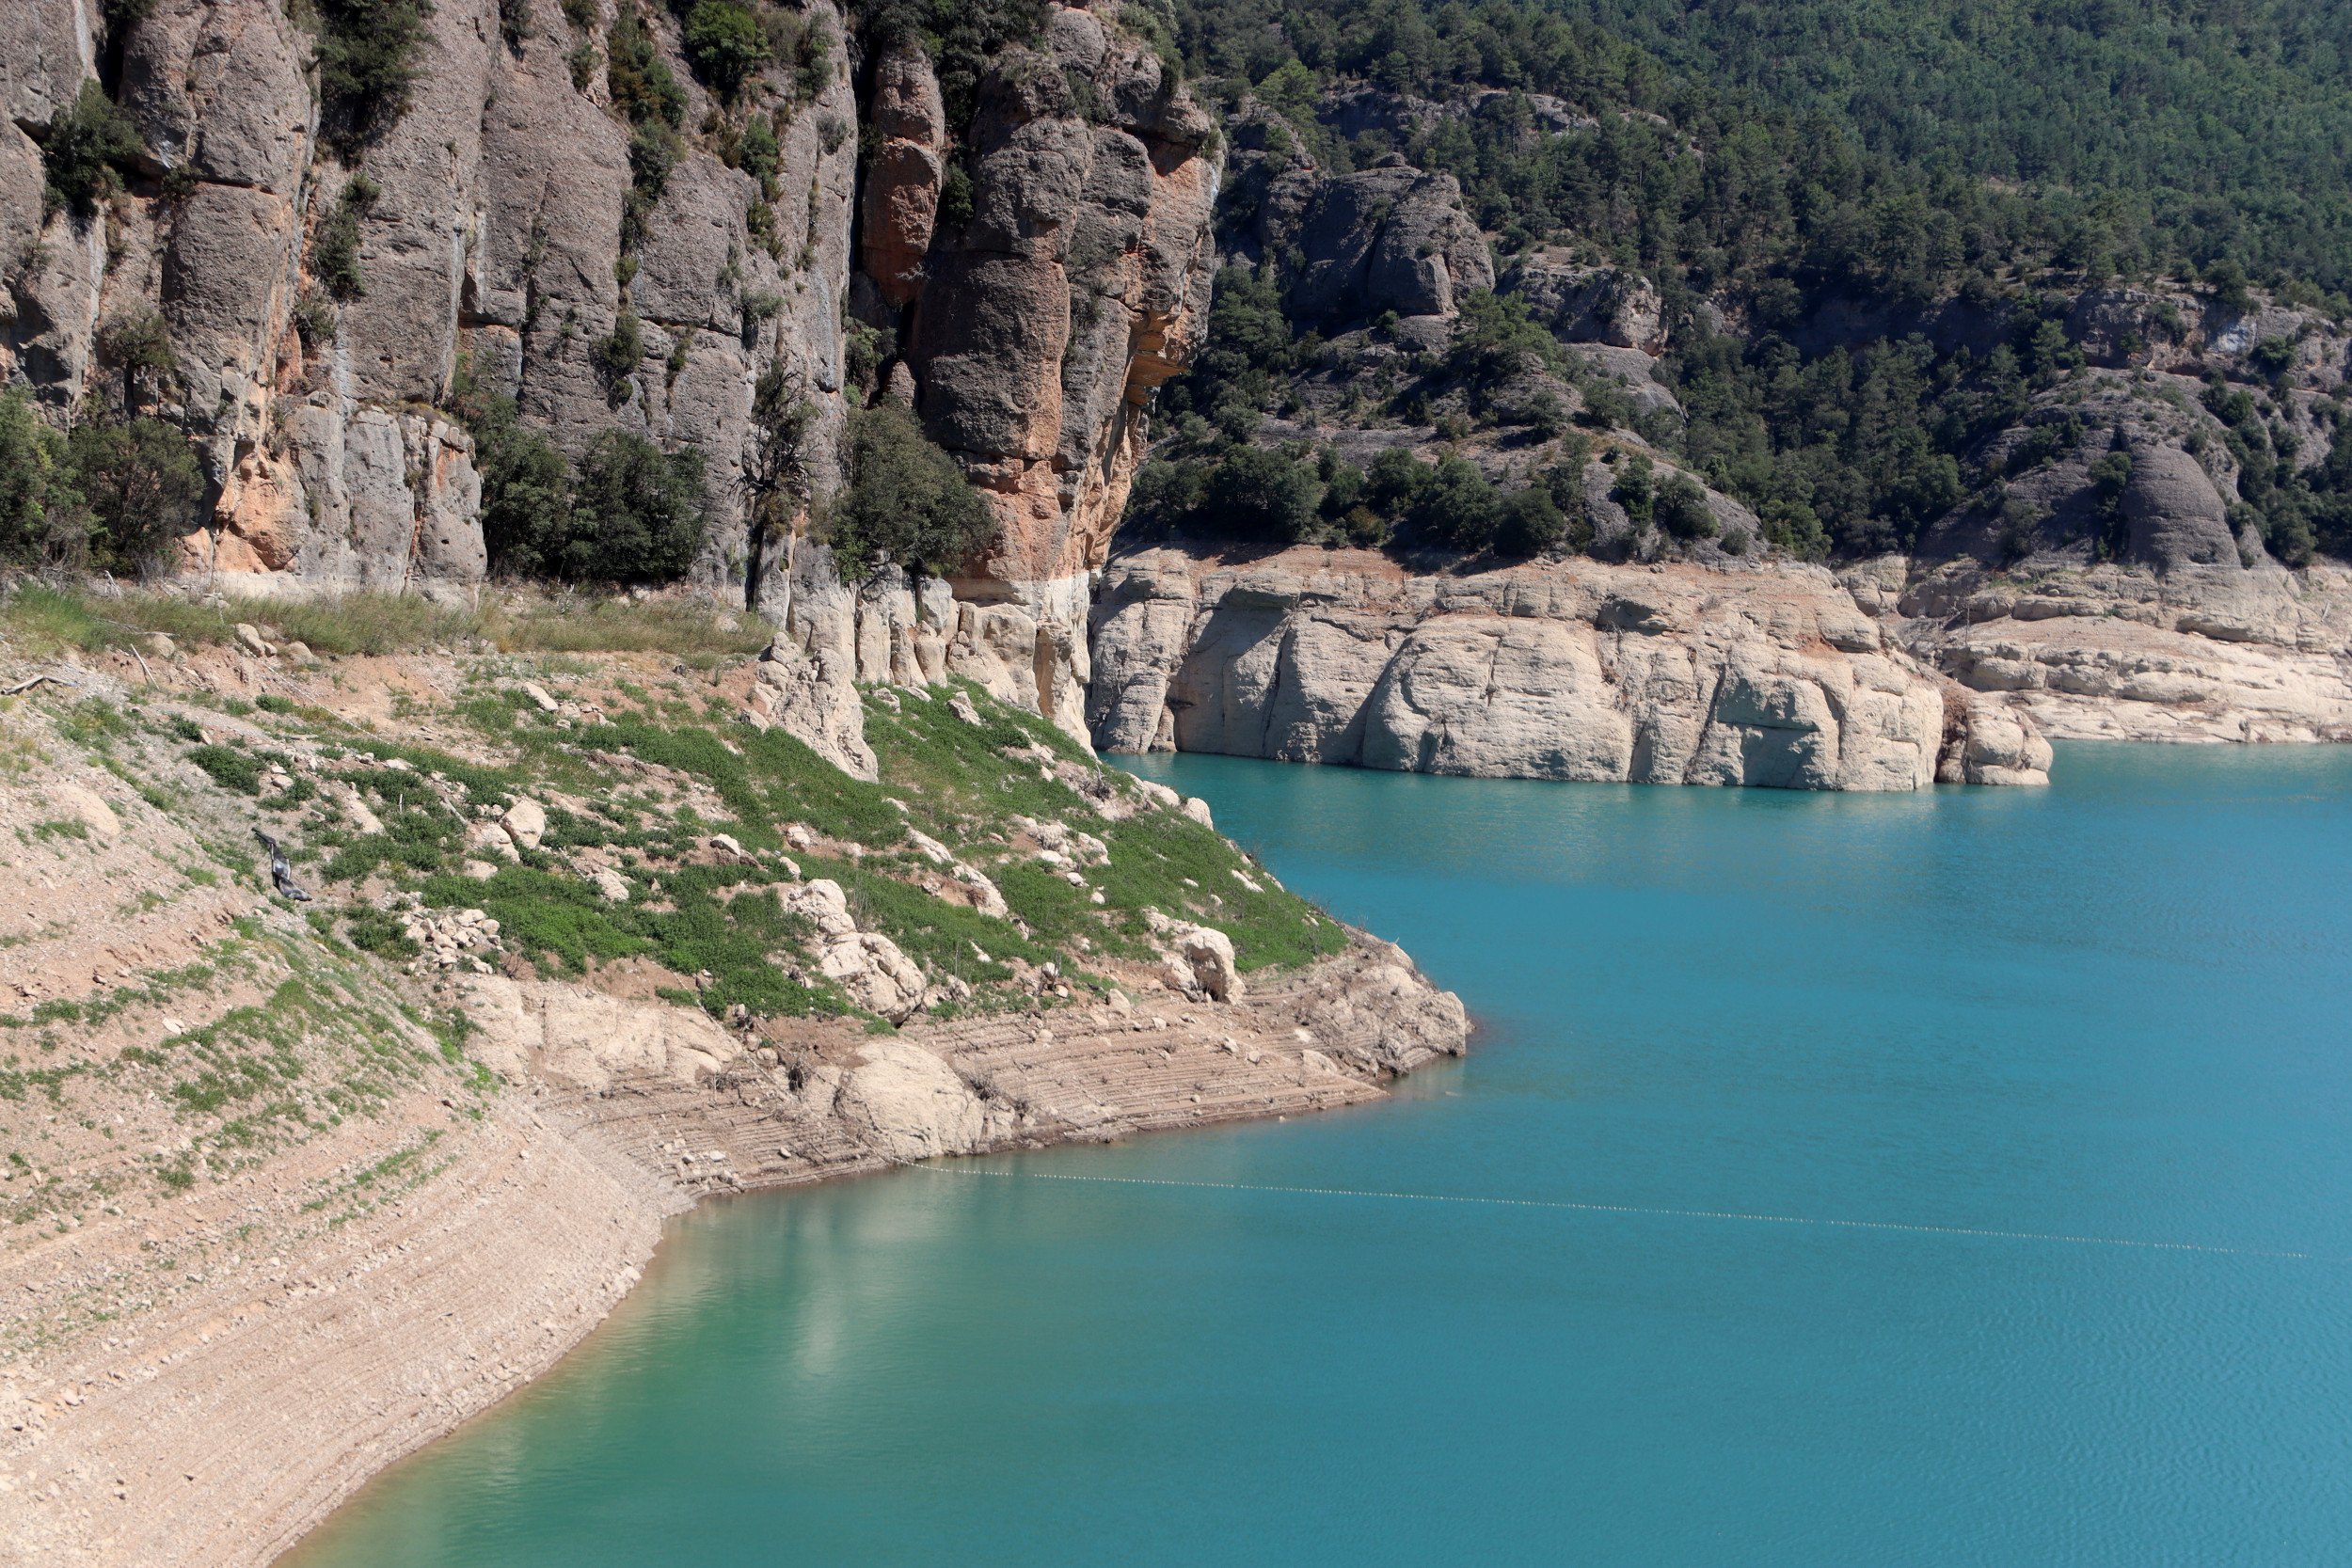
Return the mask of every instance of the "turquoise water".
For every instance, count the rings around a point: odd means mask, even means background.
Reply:
[[[2352,1560],[2352,751],[2165,750],[2065,747],[2053,789],[1881,798],[1438,780],[1189,756],[1143,769],[1196,794],[1292,884],[1406,944],[1480,1019],[1478,1051],[1375,1107],[1316,1118],[979,1162],[707,1208],[677,1224],[642,1291],[555,1375],[374,1483],[298,1557],[302,1568],[851,1564],[2314,1564]],[[2191,1243],[2238,1252],[2175,1251],[2016,1236],[1039,1179],[1047,1174],[1462,1195]]]

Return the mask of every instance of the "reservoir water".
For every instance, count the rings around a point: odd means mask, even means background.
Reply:
[[[614,1568],[935,1564],[2312,1564],[2352,1560],[2352,750],[2066,748],[2049,791],[1951,790],[1897,798],[1440,780],[1191,756],[1139,767],[1213,802],[1220,824],[1303,893],[1406,945],[1481,1021],[1474,1053],[1372,1107],[1322,1117],[980,1161],[707,1207],[676,1224],[646,1281],[584,1348],[540,1384],[378,1480],[290,1560],[304,1568]],[[1518,1207],[1265,1188],[1528,1199],[1619,1208]]]

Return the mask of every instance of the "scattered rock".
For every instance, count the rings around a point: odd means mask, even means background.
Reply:
[[[542,712],[550,713],[557,711],[559,705],[556,699],[541,686],[533,682],[526,681],[521,683],[519,689],[525,697],[529,700]]]
[[[1170,978],[1176,982],[1175,989],[1206,996],[1220,1003],[1238,1000],[1244,988],[1236,968],[1232,940],[1220,930],[1195,925],[1176,925],[1168,929],[1168,939],[1175,954],[1168,966]]]
[[[535,849],[540,846],[547,825],[545,810],[535,801],[526,797],[516,800],[500,817],[500,825],[518,847]]]
[[[469,847],[509,862],[519,862],[519,855],[516,842],[506,828],[497,823],[478,823],[470,829],[469,838]]]

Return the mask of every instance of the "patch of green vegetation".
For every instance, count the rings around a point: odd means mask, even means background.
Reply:
[[[63,1104],[63,1085],[67,1081],[87,1071],[87,1063],[72,1063],[52,1068],[25,1069],[17,1066],[17,1058],[11,1055],[0,1069],[0,1100],[18,1101],[25,1101],[28,1091],[37,1089],[44,1094],[52,1105]]]
[[[1135,935],[1145,929],[1141,911],[1148,908],[1188,916],[1226,932],[1235,942],[1237,967],[1246,971],[1303,964],[1344,949],[1346,938],[1343,927],[1245,859],[1222,836],[1176,812],[1147,812],[1108,826],[1102,834],[1111,852],[1101,880],[1108,907],[1127,912],[1126,930]],[[1255,892],[1241,879],[1245,876],[1257,884]]]
[[[997,534],[997,521],[950,457],[931,441],[911,411],[893,400],[850,414],[850,479],[828,514],[828,527],[836,560],[846,578],[865,578],[884,562],[894,562],[914,573],[951,571],[982,554]]]
[[[403,867],[429,875],[446,866],[462,848],[466,829],[446,811],[436,798],[428,804],[389,811],[381,817],[384,831],[350,841],[326,863],[322,875],[330,882],[356,881],[380,869]],[[427,793],[431,786],[419,783]]]
[[[367,291],[359,252],[362,221],[371,214],[381,194],[379,187],[364,175],[355,175],[345,185],[318,226],[311,252],[311,269],[336,300],[348,301],[363,297]]]
[[[262,763],[250,753],[219,744],[206,744],[192,748],[183,755],[222,788],[245,795],[258,797],[261,791]]]
[[[419,72],[418,56],[427,36],[424,19],[433,12],[432,0],[313,0],[322,33],[317,56],[325,137],[346,161],[354,160],[406,112]]]
[[[946,901],[895,878],[849,862],[811,859],[805,866],[810,875],[832,879],[841,885],[859,927],[883,933],[930,974],[952,974],[976,988],[1009,979],[1014,972],[1001,960],[1010,957],[1040,965],[1062,957],[1055,948],[1026,937],[1009,923]]]
[[[359,909],[347,915],[344,931],[353,946],[389,960],[403,961],[417,957],[422,949],[407,935],[397,917],[386,911],[371,909]]]
[[[171,1093],[185,1112],[211,1113],[234,1101],[247,1100],[302,1076],[305,1069],[295,1048],[312,1025],[322,1021],[323,1003],[301,978],[291,978],[282,983],[264,1004],[233,1009],[208,1025],[179,1037],[179,1047],[203,1065],[194,1076],[172,1085]]]
[[[100,200],[122,189],[122,173],[133,168],[146,150],[132,119],[109,98],[97,81],[85,79],[73,104],[54,117],[40,138],[48,204],[87,218],[94,213]]]

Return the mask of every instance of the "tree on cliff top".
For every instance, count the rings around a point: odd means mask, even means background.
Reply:
[[[834,557],[844,578],[866,578],[885,562],[898,564],[913,574],[944,575],[980,556],[996,540],[997,521],[950,457],[928,438],[910,410],[888,400],[850,415],[850,482],[834,504],[829,520]]]

